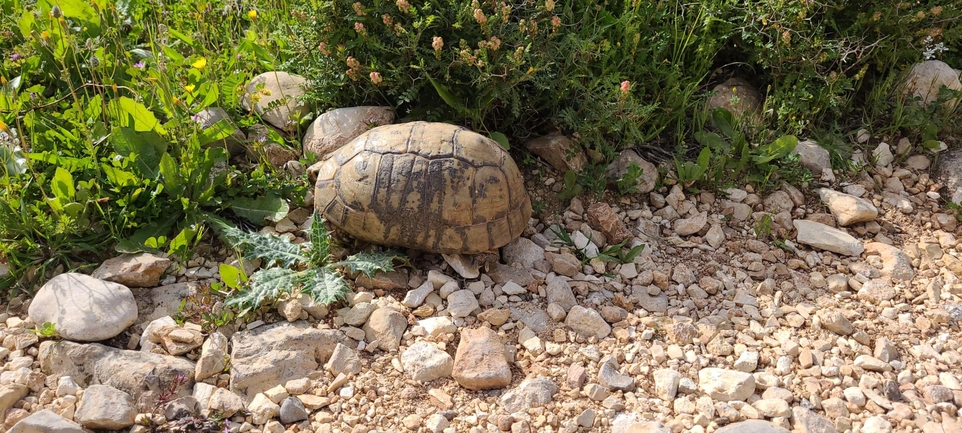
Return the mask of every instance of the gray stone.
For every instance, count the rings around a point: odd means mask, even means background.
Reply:
[[[631,288],[631,299],[640,307],[651,313],[663,313],[668,311],[668,296],[663,291],[654,296],[650,295],[647,287],[635,286]]]
[[[962,172],[957,168],[962,167],[962,149],[953,149],[943,153],[939,158],[934,171],[935,174],[933,179],[942,185],[942,196],[955,204],[962,204]]]
[[[703,391],[714,399],[720,401],[745,401],[755,392],[755,380],[752,374],[743,372],[718,368],[703,368],[698,372],[699,380],[699,386]]]
[[[820,175],[824,169],[832,169],[831,161],[829,152],[815,141],[807,140],[798,143],[791,155],[798,155],[800,165],[806,168],[816,176]]]
[[[189,297],[197,294],[201,285],[192,282],[160,286],[153,288],[135,288],[131,289],[137,302],[139,314],[138,323],[143,324],[168,316],[173,316],[179,313],[182,302]]]
[[[499,335],[489,328],[482,327],[474,329],[462,329],[460,336],[460,340],[455,356],[452,376],[461,386],[470,390],[480,390],[502,388],[510,384],[512,375],[503,341]]]
[[[231,389],[240,392],[245,392],[249,398],[280,383],[284,383],[288,380],[306,377],[329,359],[338,343],[348,344],[349,339],[336,330],[320,330],[303,321],[292,323],[277,323],[234,334],[231,341]]]
[[[881,167],[889,166],[893,162],[895,158],[888,144],[882,141],[872,152],[872,156],[875,161],[876,166]]]
[[[317,117],[305,131],[302,142],[303,152],[306,156],[309,152],[316,155],[318,160],[324,159],[324,157],[373,127],[391,124],[395,119],[395,115],[391,107],[365,106],[333,109]]]
[[[442,254],[443,258],[448,265],[463,278],[468,279],[474,279],[480,277],[480,268],[483,255],[446,254]]]
[[[169,402],[164,408],[164,416],[168,421],[177,420],[196,414],[198,409],[198,400],[192,396],[184,396]]]
[[[896,345],[891,341],[885,337],[878,337],[875,343],[875,347],[873,353],[874,357],[886,363],[901,359]]]
[[[865,245],[865,251],[869,254],[879,254],[882,260],[882,267],[881,272],[883,276],[899,281],[908,282],[914,278],[915,272],[912,266],[912,260],[908,255],[896,247],[886,244],[878,242],[872,242]]]
[[[619,372],[617,362],[613,359],[609,358],[607,362],[603,362],[598,373],[598,379],[601,385],[613,390],[630,391],[635,387],[634,378],[629,375],[623,374]]]
[[[108,385],[128,393],[140,404],[149,403],[158,397],[160,389],[183,378],[187,381],[179,389],[177,396],[184,395],[192,388],[195,365],[186,359],[138,351],[121,350],[97,344],[81,344],[64,341],[46,341],[40,344],[38,358],[42,372],[48,375],[70,376],[81,386],[96,384]]]
[[[621,152],[618,159],[607,167],[606,174],[609,183],[615,183],[627,174],[629,167],[633,164],[637,165],[641,170],[641,175],[636,179],[637,183],[635,186],[636,192],[644,194],[653,191],[658,181],[658,172],[657,167],[640,156],[634,150],[626,149]]]
[[[538,376],[540,377],[526,379],[516,388],[503,395],[501,399],[502,404],[508,412],[526,412],[528,409],[541,407],[552,401],[554,395],[558,392],[559,388],[549,377]]]
[[[92,278],[116,283],[129,287],[153,287],[158,285],[161,277],[171,263],[170,259],[147,253],[127,254],[104,261],[91,275]]]
[[[425,281],[422,285],[415,289],[409,290],[402,301],[403,306],[414,309],[418,307],[424,302],[428,295],[434,291],[434,285],[429,281]]]
[[[254,77],[245,87],[245,93],[241,102],[242,107],[247,110],[253,111],[273,126],[283,130],[288,130],[310,111],[309,107],[300,100],[304,96],[307,80],[300,76],[281,71],[269,71]]]
[[[79,424],[71,420],[65,418],[49,409],[44,409],[29,416],[21,420],[9,429],[8,433],[84,433],[83,427]]]
[[[378,307],[368,302],[362,302],[353,306],[349,309],[344,317],[344,323],[347,325],[356,327],[361,326],[368,320],[371,315]]]
[[[880,372],[891,371],[892,369],[891,365],[876,358],[868,355],[860,355],[854,359],[854,365],[865,369],[863,370]]]
[[[393,351],[397,350],[404,332],[407,327],[407,319],[399,312],[393,309],[383,307],[373,312],[363,328],[368,342],[378,341],[378,348],[387,351]]]
[[[502,257],[505,263],[509,265],[515,264],[519,264],[523,267],[529,269],[533,268],[535,264],[545,259],[544,249],[529,239],[524,237],[520,237],[502,247]]]
[[[576,305],[577,305],[577,301],[570,286],[567,281],[563,278],[557,276],[552,278],[550,276],[545,291],[548,304],[556,304],[562,307],[566,312]]]
[[[129,427],[134,424],[137,411],[130,395],[123,391],[106,385],[90,385],[84,392],[75,413],[75,420],[86,428],[114,430]]]
[[[438,379],[451,376],[454,366],[454,360],[448,353],[441,350],[433,343],[424,341],[420,341],[413,344],[406,350],[402,354],[400,359],[405,372],[414,380],[424,382],[429,382]]]
[[[280,406],[280,410],[279,417],[282,424],[290,424],[308,419],[308,413],[303,404],[297,397],[286,397]]]
[[[121,333],[129,326],[136,322],[138,315],[137,305],[132,293],[128,288],[120,284],[99,280],[80,273],[65,273],[56,276],[43,285],[33,299],[28,310],[29,317],[37,324],[48,322],[53,323],[60,336],[68,340],[81,341],[97,341],[109,339]]]
[[[902,94],[907,97],[921,98],[921,103],[926,106],[937,101],[940,90],[943,86],[956,91],[962,90],[959,75],[951,66],[939,60],[927,60],[914,65],[902,85]],[[958,97],[944,103],[945,110],[952,110],[958,102]]]
[[[607,337],[611,331],[611,327],[601,316],[597,311],[576,305],[570,309],[565,319],[565,323],[568,328],[585,337],[595,337],[599,339]]]
[[[794,220],[793,223],[798,232],[796,239],[799,243],[805,244],[815,248],[829,251],[844,255],[855,256],[861,255],[864,250],[864,248],[860,241],[843,231],[817,222],[805,220]]]
[[[470,316],[472,312],[480,308],[480,306],[474,294],[469,290],[459,290],[452,293],[447,297],[448,307],[448,312],[455,318]]]
[[[808,433],[838,433],[833,423],[829,420],[820,416],[809,409],[799,406],[797,406],[792,409],[794,422],[797,431]]]

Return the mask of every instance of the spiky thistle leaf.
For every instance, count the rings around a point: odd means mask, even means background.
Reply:
[[[334,263],[332,266],[341,267],[351,273],[360,271],[369,277],[373,277],[376,272],[383,272],[392,271],[394,268],[393,261],[401,256],[395,251],[384,251],[362,252],[349,256],[345,260]]]
[[[331,243],[330,236],[324,224],[324,221],[319,213],[315,210],[312,219],[311,227],[308,234],[310,243],[308,250],[311,264],[315,266],[322,266],[326,264],[330,258],[329,253]]]
[[[218,218],[209,216],[208,220],[215,231],[223,240],[234,248],[242,251],[244,258],[249,260],[259,258],[265,261],[268,265],[275,262],[283,267],[290,267],[308,262],[308,258],[305,254],[300,245],[294,244],[285,238],[273,235],[243,231]]]
[[[240,315],[244,315],[251,310],[258,308],[266,301],[277,299],[283,295],[292,293],[294,289],[302,285],[305,272],[300,272],[285,268],[272,268],[261,270],[253,274],[250,279],[247,287],[229,296],[224,304],[229,307],[238,306],[241,310]]]
[[[351,292],[352,289],[348,283],[339,273],[328,267],[317,267],[310,269],[304,273],[302,293],[309,295],[315,302],[328,305],[344,299],[347,293]]]

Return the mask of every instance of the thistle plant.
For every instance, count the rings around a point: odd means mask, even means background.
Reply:
[[[242,253],[245,260],[262,259],[264,264],[262,268],[251,275],[245,284],[239,274],[229,277],[222,275],[226,286],[239,289],[227,297],[226,306],[240,308],[239,316],[258,308],[265,303],[298,293],[310,296],[315,302],[327,305],[342,300],[352,289],[345,276],[360,272],[372,278],[376,273],[393,270],[395,260],[404,260],[396,251],[365,251],[350,256],[338,262],[330,252],[333,243],[321,217],[315,212],[311,227],[308,232],[309,242],[297,245],[284,238],[268,234],[245,232],[216,217],[209,217],[210,224],[223,241]]]

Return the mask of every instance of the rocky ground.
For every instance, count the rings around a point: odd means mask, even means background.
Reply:
[[[959,432],[961,397],[962,246],[955,212],[943,206],[946,190],[930,176],[931,154],[908,155],[914,149],[908,141],[871,151],[876,167],[847,183],[822,170],[828,156],[801,146],[802,162],[823,176],[828,188],[785,186],[763,195],[747,187],[687,196],[679,186],[655,187],[654,179],[643,179],[642,194],[593,205],[576,199],[560,213],[533,220],[523,237],[503,248],[500,257],[464,258],[414,254],[411,267],[357,282],[357,292],[342,305],[328,309],[305,298],[283,301],[251,322],[217,323],[221,305],[209,295],[209,285],[219,281],[218,264],[234,260],[223,246],[208,244],[185,267],[151,255],[119,257],[103,264],[91,277],[67,273],[52,280],[33,299],[15,298],[0,317],[0,431],[162,430],[203,432],[223,429],[215,419],[237,432],[496,432],[607,431],[618,432]],[[626,239],[628,247],[645,244],[645,251],[627,263],[599,260],[597,252]],[[309,223],[310,211],[298,208],[272,229],[295,240]],[[557,179],[532,178],[529,185],[536,201],[557,192]],[[60,339],[29,331],[46,321],[57,321]],[[575,245],[557,239],[563,229]]]

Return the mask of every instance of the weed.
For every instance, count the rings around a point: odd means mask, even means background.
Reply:
[[[41,338],[59,338],[59,333],[55,328],[55,324],[51,322],[44,322],[40,328],[32,329],[28,331],[35,333]]]
[[[643,171],[639,165],[635,163],[630,163],[624,175],[616,180],[616,186],[619,194],[623,195],[633,193],[637,191],[638,180],[643,173]]]
[[[314,301],[323,304],[330,304],[343,299],[352,289],[340,271],[350,274],[360,272],[370,277],[379,272],[394,270],[394,261],[402,258],[395,251],[377,251],[361,252],[336,262],[330,252],[332,246],[330,237],[320,216],[315,212],[309,234],[309,242],[301,245],[291,243],[285,238],[265,234],[244,232],[213,216],[208,217],[215,230],[224,241],[244,254],[245,259],[261,258],[266,265],[257,271],[245,283],[239,273],[228,272],[224,281],[230,287],[239,288],[228,296],[225,307],[238,307],[240,316],[259,308],[267,302],[300,293],[311,296]]]

